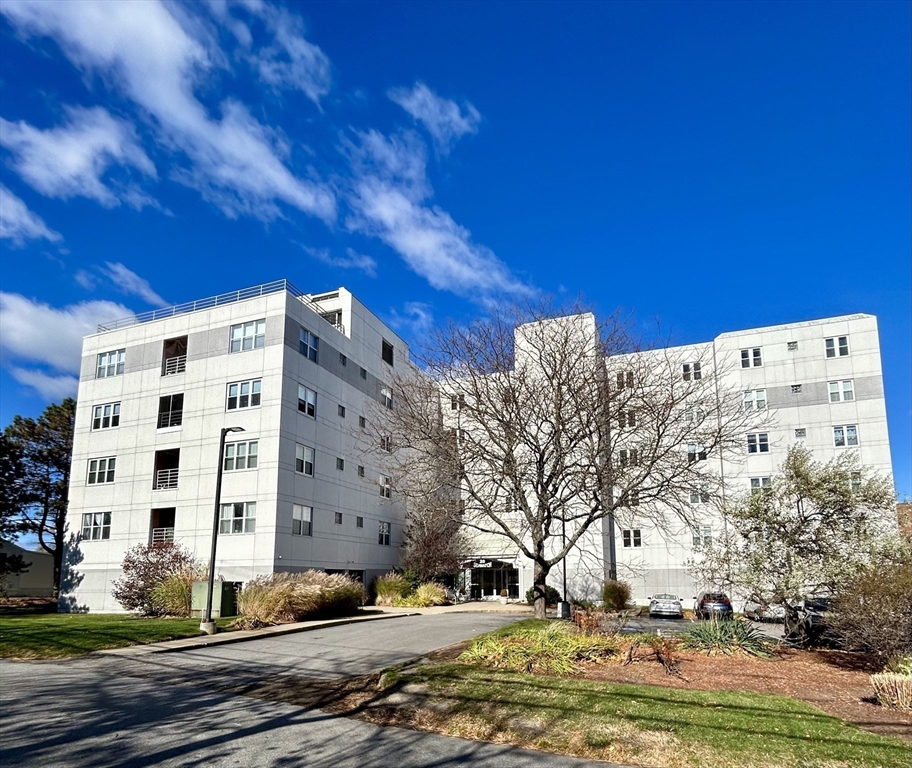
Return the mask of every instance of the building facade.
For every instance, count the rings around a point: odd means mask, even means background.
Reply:
[[[84,340],[75,427],[68,523],[71,535],[61,605],[71,610],[122,611],[110,594],[127,550],[137,545],[170,540],[185,546],[202,562],[209,562],[218,461],[223,467],[216,573],[227,580],[245,582],[261,574],[315,568],[352,574],[365,582],[397,565],[405,512],[363,441],[372,408],[392,405],[391,372],[411,365],[407,344],[345,289],[308,296],[284,280],[111,323]],[[223,455],[217,456],[221,430],[227,427],[243,430],[228,434]]]

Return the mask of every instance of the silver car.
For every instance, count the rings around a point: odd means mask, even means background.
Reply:
[[[773,605],[754,600],[748,600],[744,606],[743,614],[747,618],[756,621],[784,622],[785,618],[785,610],[783,606],[779,605]]]
[[[683,610],[681,602],[677,595],[665,593],[652,595],[649,605],[649,617],[664,616],[671,616],[677,618],[683,618]]]

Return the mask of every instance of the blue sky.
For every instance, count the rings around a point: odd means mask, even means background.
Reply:
[[[296,3],[22,2],[6,0],[0,6],[0,290],[0,425],[73,392],[81,337],[99,321],[286,277],[303,290],[317,292],[344,285],[409,339],[418,340],[435,321],[473,317],[490,302],[538,294],[581,295],[605,313],[621,307],[651,329],[656,321],[680,343],[709,340],[720,332],[860,312],[878,315],[897,491],[910,494],[910,356],[910,6],[909,2],[697,3]]]

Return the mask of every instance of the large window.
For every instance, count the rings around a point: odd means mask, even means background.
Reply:
[[[381,545],[390,545],[391,524],[389,522],[381,521],[378,527],[378,543]]]
[[[98,430],[119,427],[120,411],[121,404],[118,402],[94,406],[93,411],[92,430]]]
[[[184,395],[182,394],[168,395],[160,397],[158,420],[157,424],[159,429],[174,427],[182,425],[183,403]]]
[[[231,326],[230,333],[230,352],[234,353],[263,347],[265,342],[265,329],[266,323],[265,319],[257,320]]]
[[[618,414],[618,426],[622,428],[625,427],[636,427],[636,411],[632,409],[628,410],[621,410]]]
[[[627,548],[634,547],[642,547],[642,538],[640,529],[624,529],[622,532],[622,539],[623,547]]]
[[[319,338],[308,330],[302,326],[300,329],[299,340],[299,352],[313,362],[318,362],[319,344]]]
[[[293,504],[292,535],[312,536],[312,528],[313,510],[311,506]]]
[[[684,381],[698,380],[702,379],[701,362],[684,363],[682,376]]]
[[[616,373],[616,385],[618,390],[626,388],[633,388],[634,384],[634,375],[632,371],[620,371]]]
[[[750,486],[751,494],[757,494],[770,487],[771,483],[771,477],[755,477],[750,479]]]
[[[304,445],[297,444],[295,458],[295,472],[309,476],[314,476],[314,449]]]
[[[619,452],[619,462],[622,467],[633,466],[638,466],[639,462],[638,449],[633,448],[631,449],[621,449]]]
[[[747,435],[747,451],[749,454],[769,452],[769,444],[768,433],[752,433]]]
[[[392,482],[390,476],[380,475],[379,481],[380,489],[380,496],[387,499],[391,498],[391,486]]]
[[[704,461],[707,457],[707,453],[704,445],[700,443],[696,443],[692,444],[689,444],[687,449],[688,455],[688,463],[694,463],[698,461]]]
[[[762,367],[762,357],[761,348],[751,348],[747,349],[741,350],[741,368]]]
[[[302,385],[298,385],[298,411],[309,417],[315,418],[316,414],[317,400],[317,393]]]
[[[711,526],[698,526],[693,528],[692,529],[692,542],[694,547],[707,546],[711,545],[712,541],[712,530]]]
[[[825,350],[827,358],[831,358],[845,356],[849,356],[849,348],[847,335],[825,339]]]
[[[834,442],[834,447],[849,447],[858,445],[858,434],[856,425],[833,426]]]
[[[258,468],[258,440],[229,443],[225,444],[224,467],[224,471],[233,471]]]
[[[767,402],[765,389],[760,390],[746,391],[743,395],[743,405],[745,410],[762,410],[766,408]]]
[[[255,532],[256,514],[256,502],[239,502],[235,503],[221,504],[219,534],[232,534],[251,533]]]
[[[388,408],[393,408],[393,400],[392,391],[386,387],[381,390],[381,401],[384,406]]]
[[[97,359],[97,363],[96,378],[105,378],[123,374],[125,365],[125,348],[98,354]]]
[[[394,348],[392,344],[383,339],[382,342],[382,353],[381,351],[382,360],[391,366],[394,366]]]
[[[88,463],[87,483],[88,485],[113,483],[115,476],[115,468],[116,458],[113,457],[90,459]]]
[[[96,513],[84,513],[82,516],[82,539],[87,541],[96,540],[106,540],[110,538],[111,512],[98,512]]]
[[[231,383],[227,387],[227,410],[246,409],[244,408],[259,407],[261,400],[261,379]]]
[[[828,382],[829,395],[829,399],[831,403],[854,400],[853,380],[846,380],[844,381],[838,381]]]

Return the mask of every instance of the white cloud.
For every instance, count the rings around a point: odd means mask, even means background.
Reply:
[[[355,269],[371,277],[377,277],[377,262],[373,257],[359,253],[348,247],[344,256],[334,255],[327,249],[319,249],[301,245],[302,249],[317,260],[331,266],[342,269]]]
[[[403,335],[407,336],[412,342],[420,343],[427,339],[434,329],[434,317],[431,305],[421,302],[406,302],[403,306],[403,312],[392,309],[390,321],[392,326]]]
[[[141,147],[132,125],[111,115],[103,108],[68,107],[66,124],[47,130],[37,129],[22,121],[10,122],[0,118],[0,144],[12,153],[11,166],[35,190],[48,197],[68,198],[78,196],[93,199],[107,207],[119,205],[120,195],[103,182],[102,178],[112,165],[132,166],[151,178],[156,178],[156,168]],[[143,200],[133,197],[134,207],[142,207]]]
[[[44,239],[54,242],[62,241],[62,235],[48,228],[44,221],[29,209],[23,201],[5,186],[0,183],[0,239],[9,239],[14,247],[21,247],[29,240]]]
[[[70,375],[51,375],[35,369],[28,369],[13,367],[9,370],[14,379],[20,383],[35,390],[45,399],[56,402],[68,397],[76,397],[78,385],[78,378]]]
[[[392,101],[400,106],[412,117],[423,124],[434,139],[439,151],[446,152],[453,143],[465,134],[476,133],[482,116],[471,103],[465,102],[463,111],[456,102],[440,97],[425,84],[419,81],[412,89],[400,88],[391,89],[387,95]]]
[[[0,10],[20,34],[52,36],[74,64],[85,71],[103,74],[151,117],[162,141],[191,160],[188,167],[176,174],[176,179],[198,190],[230,216],[249,214],[267,220],[280,215],[277,200],[329,222],[336,216],[335,196],[327,185],[297,177],[283,164],[289,150],[274,131],[256,121],[240,103],[228,100],[221,105],[221,120],[212,118],[193,92],[197,82],[214,64],[204,45],[187,31],[161,0],[142,2],[42,2],[38,0],[7,1],[0,4]]]
[[[348,228],[376,236],[397,251],[414,271],[426,278],[434,287],[478,300],[500,293],[527,295],[533,290],[515,277],[490,249],[473,242],[469,231],[455,222],[447,212],[426,202],[432,191],[425,175],[425,161],[422,149],[409,136],[389,139],[374,131],[358,135],[359,143],[348,145],[356,178],[348,200],[353,213],[347,222]]]
[[[153,290],[148,281],[135,273],[121,263],[106,262],[106,266],[100,270],[107,277],[125,294],[138,296],[148,304],[158,307],[169,306],[170,302],[164,299]]]
[[[132,311],[123,305],[108,301],[89,301],[58,308],[12,293],[0,292],[0,326],[4,330],[0,337],[0,350],[15,359],[44,365],[57,372],[75,374],[79,371],[83,336],[97,332],[97,324],[132,315]]]

